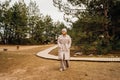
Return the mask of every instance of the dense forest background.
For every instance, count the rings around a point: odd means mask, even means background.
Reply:
[[[61,12],[64,12],[64,16],[63,16],[65,21],[71,24],[71,28],[69,30],[68,28],[68,33],[72,38],[73,44],[75,47],[76,45],[78,50],[82,50],[85,53],[89,52],[90,50],[99,52],[98,53],[98,54],[105,53],[115,50],[120,50],[120,1],[118,0],[69,0],[65,3],[62,2],[62,0],[53,0],[53,5],[58,8]],[[62,22],[56,21],[58,22],[53,22],[52,18],[48,15],[44,16],[41,14],[37,4],[31,0],[28,6],[23,2],[17,2],[12,5],[10,5],[10,1],[0,2],[0,44],[41,44],[56,43],[57,37],[58,37],[60,33],[62,28],[66,27]],[[72,21],[75,17],[76,21]],[[80,8],[80,7],[84,6],[84,8]]]
[[[66,27],[63,23],[58,21],[54,22],[53,21],[51,17],[49,15],[43,16],[43,14],[41,14],[39,9],[38,6],[35,1],[30,0],[30,2],[28,6],[23,2],[17,1],[19,2],[15,2],[12,6],[10,0],[6,0],[5,2],[0,2],[0,44],[32,44],[48,44],[49,42],[53,43],[57,40],[56,39],[60,33],[60,30],[64,27]]]
[[[98,54],[105,53],[109,52],[113,50],[120,50],[120,0],[67,0],[67,2],[65,3],[61,0],[53,0],[54,4],[54,6],[58,8],[60,11],[64,12],[66,16],[68,16],[65,20],[70,23],[72,24],[72,28],[70,32],[69,30],[69,34],[72,36],[73,42],[73,43],[76,47],[77,45],[80,51],[81,50],[86,53],[92,50],[92,52],[97,50]],[[77,19],[74,23],[72,20],[73,18],[77,18]],[[71,17],[72,15],[72,19]]]

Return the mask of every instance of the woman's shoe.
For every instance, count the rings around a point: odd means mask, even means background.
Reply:
[[[63,71],[65,70],[62,68],[60,68],[61,73]]]

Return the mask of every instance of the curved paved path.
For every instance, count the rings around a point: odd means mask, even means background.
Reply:
[[[98,61],[111,62],[111,61],[114,62],[112,61],[116,62],[120,62],[120,58],[79,58],[71,57],[70,60],[75,61]],[[48,53],[52,50],[58,47],[57,46],[57,45],[54,46],[39,52],[36,54],[37,56],[48,59],[58,60],[58,56],[53,55],[49,54]]]

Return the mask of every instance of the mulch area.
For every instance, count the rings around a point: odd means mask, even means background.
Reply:
[[[86,54],[85,54],[81,52],[77,51],[72,47],[70,51],[70,56],[73,57],[111,57],[109,58],[114,57],[120,57],[120,51],[111,51],[110,53],[99,55],[96,53],[94,52],[96,51],[91,52],[93,51],[89,51],[92,53]],[[58,56],[58,48],[56,48],[49,53],[50,54]]]

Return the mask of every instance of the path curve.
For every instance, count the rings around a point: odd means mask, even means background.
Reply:
[[[120,62],[120,58],[79,58],[71,57],[70,60],[73,61],[91,61],[104,62]],[[48,59],[58,60],[58,56],[53,55],[49,54],[48,53],[54,49],[58,47],[57,46],[58,45],[53,46],[49,48],[44,50],[37,53],[36,55],[43,58]]]

